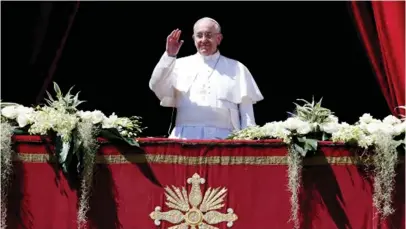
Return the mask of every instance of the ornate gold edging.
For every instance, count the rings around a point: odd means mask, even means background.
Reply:
[[[153,154],[139,155],[132,154],[130,155],[96,155],[96,164],[118,164],[141,163],[164,164],[200,165],[278,165],[287,165],[287,156],[209,156],[205,157],[201,156],[192,156],[170,155],[161,154],[157,155]],[[313,157],[305,158],[303,162],[304,166],[321,165],[331,164],[334,165],[370,165],[373,159],[369,156],[359,157],[351,156],[331,157],[315,156]],[[19,161],[29,163],[54,163],[57,161],[55,156],[47,154],[34,154],[20,153],[14,155],[13,161]],[[404,157],[401,157],[399,163],[404,163]]]

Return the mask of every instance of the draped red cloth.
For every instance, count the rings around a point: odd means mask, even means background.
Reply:
[[[190,185],[186,181],[196,173],[206,180],[200,187],[203,194],[210,188],[224,187],[228,190],[222,207],[216,211],[226,213],[228,208],[232,208],[238,218],[233,224],[233,229],[293,228],[293,223],[289,221],[290,211],[287,170],[287,147],[278,140],[254,141],[186,141],[148,138],[140,140],[142,150],[103,142],[96,160],[95,174],[88,218],[88,228],[129,229],[168,228],[171,224],[162,220],[160,226],[156,226],[150,215],[158,205],[164,212],[171,209],[165,205],[165,186],[185,187],[190,194]],[[342,145],[329,142],[320,142],[320,153],[305,159],[299,196],[300,216],[300,228],[309,229],[346,229],[405,228],[405,177],[404,156],[401,157],[402,162],[397,166],[396,187],[394,194],[394,205],[396,212],[385,221],[379,222],[378,217],[373,214],[372,197],[372,178],[357,160],[353,150]],[[56,167],[52,142],[38,136],[15,136],[14,141],[17,154],[14,160],[14,174],[9,192],[8,205],[8,228],[53,229],[75,229],[78,200],[77,192]],[[211,226],[223,229],[227,228],[226,223],[222,222]]]
[[[405,1],[374,1],[370,2],[360,1],[351,1],[351,8],[361,39],[365,45],[366,51],[371,63],[385,98],[391,111],[395,115],[401,114],[405,115],[405,109],[395,109],[399,106],[405,106],[405,15]],[[370,11],[368,7],[373,8]]]

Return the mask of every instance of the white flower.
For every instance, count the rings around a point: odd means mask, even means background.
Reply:
[[[394,128],[394,135],[397,136],[401,134],[406,132],[406,122],[404,121],[400,123],[395,125]]]
[[[124,117],[122,118],[118,118],[116,122],[117,124],[118,125],[119,125],[126,128],[131,128],[133,127],[133,123],[132,122],[129,118]]]
[[[104,119],[106,119],[106,117],[102,112],[98,110],[93,110],[95,111],[78,111],[77,113],[79,117],[83,120],[89,121],[93,123],[94,124],[98,124],[102,122],[103,122]]]
[[[370,123],[374,121],[374,119],[369,113],[365,113],[367,114],[363,114],[359,119],[360,124],[361,123],[365,123],[366,124]]]
[[[115,128],[117,125],[116,121],[117,123],[118,116],[113,113],[109,116],[110,117],[104,119],[102,123],[102,128]]]
[[[128,135],[128,131],[124,130],[119,133],[123,136],[127,136]]]
[[[78,111],[77,114],[82,120],[91,120],[92,118],[92,112],[88,111]]]
[[[338,117],[337,117],[333,115],[329,115],[328,119],[327,119],[328,121],[319,125],[321,131],[331,134],[339,130],[340,125],[338,121]]]
[[[364,128],[362,129],[367,131],[367,133],[372,134],[376,134],[379,130],[380,132],[381,126],[381,124],[377,123],[369,123],[365,125],[359,125],[363,127]]]
[[[381,124],[380,127],[380,131],[381,131],[385,134],[393,136],[395,134],[395,130],[393,125],[387,124]]]
[[[332,133],[337,132],[340,126],[340,124],[336,122],[327,122],[329,123],[324,123],[320,125],[320,130],[330,134],[334,134]]]
[[[388,116],[384,118],[382,122],[385,124],[392,125],[400,124],[401,122],[401,120],[396,117],[392,115],[388,115]]]
[[[33,134],[46,135],[48,131],[52,129],[55,124],[51,118],[52,117],[53,109],[51,109],[46,107],[41,110],[37,111],[33,116],[33,123],[29,129],[29,133]]]
[[[7,118],[16,120],[19,126],[20,127],[24,127],[32,122],[32,118],[35,112],[33,108],[29,107],[25,107],[21,105],[11,105],[6,107],[1,110],[2,115]]]
[[[312,126],[307,122],[300,120],[301,119],[290,117],[292,118],[288,118],[284,123],[284,127],[289,130],[291,131],[295,131],[300,134],[305,134],[309,133],[312,129]]]
[[[17,114],[17,118],[16,120],[19,125],[20,128],[24,127],[27,125],[32,123],[33,122],[34,112],[35,112],[33,108],[29,107],[19,106],[16,108]]]
[[[58,110],[51,107],[44,107],[33,115],[33,123],[28,131],[32,134],[38,134],[42,135],[47,134],[48,131],[51,130],[55,131],[59,136],[61,136],[63,141],[66,142],[70,140],[72,130],[75,128],[79,120],[77,116],[68,113],[63,110]]]
[[[382,133],[390,135],[394,135],[395,134],[395,130],[394,126],[390,124],[386,124],[381,122],[372,122],[374,123],[364,124],[360,125],[361,129],[370,135],[374,135]]]
[[[32,120],[31,116],[30,116],[27,114],[20,114],[19,116],[18,114],[17,121],[17,122],[20,128],[22,128],[29,124],[29,122],[30,124]]]
[[[346,122],[342,122],[340,125],[340,129],[343,128],[348,128],[350,125]]]
[[[367,148],[373,143],[373,139],[372,138],[367,136],[363,130],[357,125],[350,125],[347,123],[343,122],[339,127],[338,131],[334,132],[332,135],[332,140],[335,142],[342,142],[346,143],[349,142],[356,141],[360,147]]]
[[[17,117],[18,113],[15,105],[5,106],[1,111],[1,114],[5,117],[11,119],[15,119]]]
[[[275,122],[270,122],[265,124],[261,129],[262,134],[264,134],[264,136],[269,136],[273,138],[282,139],[284,142],[289,143],[291,139],[290,137],[291,133],[289,130],[284,127],[284,123],[280,121],[273,121]]]
[[[306,122],[305,121],[304,125],[300,126],[297,130],[298,133],[303,135],[308,133],[312,131],[312,128],[310,124]]]
[[[106,117],[102,112],[98,110],[94,110],[92,113],[92,123],[95,124],[101,123]]]
[[[338,124],[339,122],[338,116],[337,118],[335,115],[329,115],[328,120],[329,120],[328,123],[333,123]]]
[[[359,136],[359,139],[357,139],[358,143],[359,146],[366,149],[371,146],[372,146],[374,142],[374,138],[363,134]]]

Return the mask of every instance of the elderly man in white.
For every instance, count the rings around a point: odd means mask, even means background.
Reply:
[[[175,126],[168,138],[193,139],[224,139],[233,131],[256,125],[254,115],[253,104],[264,99],[255,81],[247,68],[240,62],[221,55],[218,49],[223,37],[220,26],[213,18],[202,18],[195,23],[193,39],[198,53],[177,59],[177,55],[184,41],[179,39],[182,32],[177,28],[167,37],[166,50],[154,69],[149,84],[150,89],[154,92],[160,101],[161,106],[177,108],[177,113]]]

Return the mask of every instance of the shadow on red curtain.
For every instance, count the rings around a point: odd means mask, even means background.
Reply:
[[[40,3],[40,13],[37,25],[35,29],[36,33],[35,34],[33,51],[30,62],[36,71],[45,74],[44,82],[36,99],[36,105],[41,102],[48,87],[51,82],[57,67],[60,58],[76,16],[80,5],[79,1],[74,2],[66,2],[60,3],[46,2]]]
[[[366,49],[367,54],[369,58],[384,96],[393,115],[405,115],[405,110],[397,108],[400,106],[405,106],[405,1],[390,2],[380,1],[367,2],[361,1],[352,1],[350,4],[351,11],[356,25],[359,31],[360,37]]]

